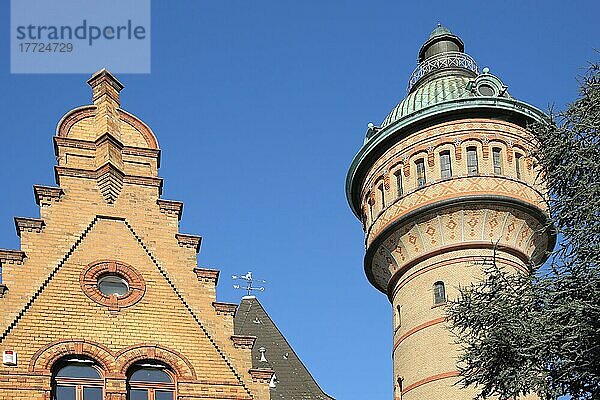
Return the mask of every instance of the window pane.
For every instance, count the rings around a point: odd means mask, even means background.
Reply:
[[[100,375],[96,369],[89,364],[75,363],[71,363],[66,365],[57,372],[56,377],[80,378],[95,379],[101,379]]]
[[[468,148],[467,149],[467,171],[469,175],[476,174],[478,173],[478,167],[477,152],[475,147],[470,147]]]
[[[172,400],[174,399],[174,395],[173,391],[155,391],[155,400]]]
[[[519,153],[515,154],[515,160],[516,176],[519,180],[521,177],[521,154],[517,154]]]
[[[131,400],[148,400],[148,391],[144,389],[132,389],[129,391],[129,395],[128,399]]]
[[[172,382],[172,381],[168,374],[162,370],[157,368],[142,368],[137,370],[131,375],[130,379],[131,381],[146,382],[164,382],[168,383]]]
[[[442,179],[449,178],[452,176],[451,166],[450,153],[448,152],[444,152],[440,154],[441,176]]]
[[[103,397],[102,388],[98,387],[84,387],[83,390],[83,400],[103,400]]]
[[[98,281],[98,289],[104,294],[108,296],[114,294],[117,296],[123,296],[128,292],[129,288],[126,281],[118,275],[114,275],[110,274],[100,278]]]
[[[397,171],[395,175],[396,176],[397,194],[398,196],[402,196],[403,192],[402,182],[401,171]]]
[[[499,148],[494,148],[493,151],[493,158],[494,174],[500,174],[502,173],[501,162],[501,152]]]
[[[417,180],[417,186],[420,187],[426,184],[425,171],[424,160],[418,160],[417,162],[416,160]]]
[[[434,286],[434,304],[438,304],[446,302],[445,289],[444,283],[442,282],[436,282]]]
[[[57,386],[56,389],[56,400],[76,400],[76,388],[73,386]]]
[[[378,188],[380,196],[380,205],[382,209],[385,207],[385,193],[383,184],[378,187]]]

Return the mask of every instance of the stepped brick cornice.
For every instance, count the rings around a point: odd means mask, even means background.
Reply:
[[[202,238],[201,236],[187,234],[183,234],[179,233],[175,235],[177,239],[180,246],[195,249],[196,253],[199,253],[201,244]]]
[[[22,232],[24,231],[40,233],[45,225],[44,221],[41,219],[21,217],[14,217],[15,225],[17,234],[20,238]]]
[[[238,306],[238,305],[233,303],[217,302],[213,302],[212,304],[218,315],[229,315],[233,316],[235,313]]]
[[[26,256],[24,252],[19,250],[0,249],[0,266],[8,264],[14,264],[21,265],[23,262]]]
[[[183,206],[184,206],[182,202],[170,200],[158,199],[157,202],[161,211],[162,212],[169,215],[176,215],[179,221],[181,219],[183,210]]]
[[[254,336],[244,335],[233,335],[232,334],[231,339],[235,347],[237,348],[252,349],[258,337]]]
[[[50,205],[51,203],[59,201],[61,197],[64,193],[63,189],[59,187],[52,187],[37,185],[33,185],[36,204],[40,206]]]
[[[211,282],[215,285],[217,284],[220,272],[219,270],[211,269],[196,267],[194,271],[199,281],[206,282]]]
[[[268,368],[254,368],[249,371],[251,375],[254,382],[261,383],[270,383],[271,380],[275,372],[272,369]]]

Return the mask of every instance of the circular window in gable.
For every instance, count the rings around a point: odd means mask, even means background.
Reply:
[[[124,307],[128,307],[138,302],[143,296],[145,292],[145,283],[141,275],[136,269],[129,265],[119,261],[111,260],[104,260],[89,264],[85,270],[80,274],[80,284],[84,292],[89,298],[98,303],[108,307],[112,311],[117,311]]]
[[[126,279],[121,276],[117,274],[107,274],[98,278],[97,286],[100,291],[107,296],[114,295],[118,297],[122,297],[127,294],[129,290],[129,286]]]

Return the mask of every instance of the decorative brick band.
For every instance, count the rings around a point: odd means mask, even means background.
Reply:
[[[178,241],[178,244],[182,247],[191,248],[195,249],[196,253],[199,253],[202,237],[200,236],[179,233],[175,235]]]
[[[234,345],[234,348],[251,349],[252,349],[258,337],[254,336],[234,335],[233,336],[232,334],[231,339]]]
[[[481,257],[470,256],[466,257],[461,257],[437,262],[422,269],[416,271],[405,277],[402,275],[403,280],[395,280],[397,285],[393,291],[393,294],[388,298],[393,299],[400,289],[414,279],[422,274],[441,267],[463,263],[473,263],[477,261],[483,261],[487,257]],[[500,256],[496,256],[497,263],[507,264],[516,270],[525,273],[529,273],[528,268],[513,261]],[[390,285],[389,290],[394,288]],[[434,256],[435,254],[427,257],[429,258]],[[411,264],[413,267],[415,264]]]
[[[18,236],[20,237],[23,231],[40,233],[45,225],[44,221],[41,219],[21,217],[14,217],[15,226]]]
[[[213,302],[212,304],[218,315],[229,315],[233,316],[235,313],[237,309],[238,305],[233,303],[217,302]]]
[[[22,265],[23,261],[26,256],[24,252],[19,250],[0,249],[0,266],[6,264],[13,264]]]
[[[274,374],[274,370],[273,370],[269,368],[254,368],[249,370],[250,375],[251,374],[253,382],[264,383],[270,383],[271,379]]]
[[[178,201],[166,200],[162,199],[158,199],[157,202],[161,212],[170,215],[176,215],[179,221],[182,215],[183,209],[183,203]]]
[[[193,269],[199,281],[206,282],[211,282],[215,285],[217,284],[220,272],[219,270],[211,269],[197,267]]]
[[[89,298],[98,303],[108,307],[112,311],[118,311],[122,308],[131,306],[138,302],[143,296],[145,292],[145,283],[140,273],[131,266],[121,262],[113,260],[102,260],[91,264],[80,274],[80,284],[84,292]],[[110,273],[118,274],[124,278],[127,282],[129,289],[123,296],[112,295],[108,296],[101,292],[98,288],[98,279],[104,275]]]
[[[491,242],[483,241],[465,241],[442,246],[431,251],[425,252],[402,265],[389,280],[387,287],[388,298],[392,301],[395,291],[394,289],[398,281],[414,266],[432,257],[455,251],[479,249],[496,249],[512,255],[518,258],[523,262],[522,267],[515,263],[511,263],[513,267],[525,273],[530,273],[526,265],[530,264],[530,259],[519,249],[510,245],[502,244],[495,244]],[[453,263],[454,259],[447,262]]]
[[[8,290],[8,288],[6,284],[0,283],[0,298],[3,298]]]
[[[435,319],[416,326],[412,328],[400,336],[393,346],[392,355],[396,351],[397,347],[407,338],[415,333],[432,326],[445,322],[448,319],[445,317],[441,317]]]
[[[38,185],[34,185],[34,194],[37,205],[42,206],[50,205],[53,202],[57,202],[64,195],[64,191],[59,187],[51,187]]]
[[[402,394],[405,394],[410,391],[418,387],[431,382],[443,379],[445,379],[459,376],[460,375],[459,371],[450,371],[447,372],[431,376],[418,381],[408,386],[402,390]]]

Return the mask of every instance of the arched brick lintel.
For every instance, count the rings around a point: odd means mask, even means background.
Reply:
[[[54,363],[65,356],[74,355],[84,355],[91,358],[100,364],[105,373],[108,373],[114,369],[114,355],[109,349],[102,345],[93,341],[78,339],[69,339],[52,342],[45,346],[36,352],[30,361],[29,372],[49,373]]]
[[[125,375],[129,367],[136,362],[148,359],[161,361],[169,365],[180,379],[189,379],[196,380],[197,376],[194,368],[190,362],[183,355],[176,351],[159,345],[151,344],[140,344],[126,348],[116,355],[116,363],[114,372],[121,375]]]

